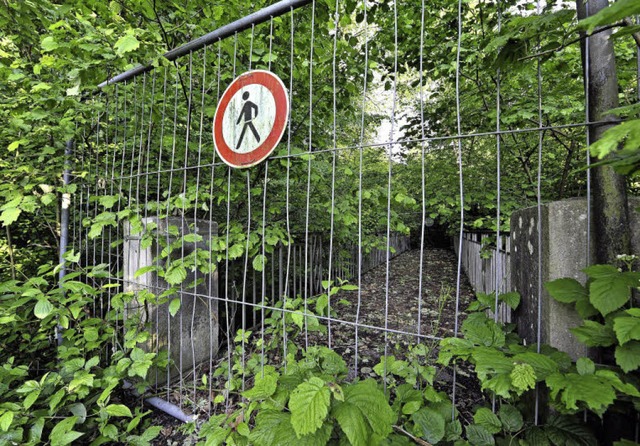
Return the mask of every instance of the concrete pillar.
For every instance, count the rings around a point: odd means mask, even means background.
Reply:
[[[564,277],[571,277],[585,284],[586,276],[580,271],[593,262],[595,250],[593,234],[591,234],[591,249],[587,253],[587,199],[576,198],[549,203],[541,207],[541,246],[539,246],[538,227],[538,207],[531,207],[514,212],[511,217],[511,268],[512,288],[521,294],[522,302],[515,314],[519,334],[530,344],[536,343],[538,328],[538,311],[540,307],[540,327],[541,341],[568,353],[574,360],[581,356],[587,356],[587,347],[577,341],[569,329],[580,325],[582,321],[571,305],[560,303],[551,298],[542,286],[540,306],[538,300],[538,272],[541,268],[541,283]],[[633,239],[633,253],[640,254],[640,215],[634,209],[640,205],[640,200],[634,199],[629,201]]]
[[[153,378],[162,383],[175,378],[214,357],[218,350],[218,278],[217,270],[210,274],[203,274],[198,271],[187,271],[187,275],[175,296],[170,297],[168,302],[160,305],[140,304],[140,300],[135,300],[128,310],[140,315],[142,323],[146,324],[151,335],[143,348],[155,352],[166,350],[171,361],[169,369],[155,371]],[[123,270],[124,290],[138,293],[146,289],[158,297],[171,286],[155,273],[151,272],[135,277],[136,271],[143,267],[158,264],[163,267],[168,258],[158,259],[165,244],[174,242],[178,237],[190,234],[196,234],[202,237],[202,241],[195,243],[185,243],[171,252],[168,259],[172,261],[183,256],[187,256],[197,250],[209,250],[211,237],[217,235],[217,223],[201,220],[184,219],[179,217],[160,218],[150,217],[142,219],[143,227],[148,228],[152,224],[156,226],[152,242],[148,247],[143,241],[144,230],[141,234],[131,234],[130,225],[125,225],[124,260]],[[174,316],[170,315],[169,308],[170,302],[177,297],[181,300],[180,308]],[[196,287],[189,286],[198,280]]]

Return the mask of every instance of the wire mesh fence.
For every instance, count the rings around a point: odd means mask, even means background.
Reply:
[[[187,50],[171,62],[164,61],[125,80],[108,82],[93,99],[96,113],[75,144],[75,182],[79,189],[72,207],[71,239],[83,265],[104,265],[108,293],[93,310],[106,316],[112,309],[112,300],[132,295],[123,315],[150,327],[150,338],[141,340],[146,350],[166,354],[169,366],[155,372],[156,393],[192,412],[212,414],[230,404],[230,393],[246,389],[252,374],[269,365],[286,367],[288,354],[308,345],[326,345],[339,351],[354,376],[368,376],[382,357],[403,356],[414,343],[431,344],[446,335],[458,336],[465,306],[474,295],[462,271],[463,228],[481,214],[500,241],[512,209],[570,195],[585,195],[589,189],[588,177],[574,168],[587,162],[579,148],[585,144],[583,79],[578,44],[569,45],[565,80],[547,76],[558,68],[538,54],[523,55],[519,72],[504,73],[493,64],[478,64],[478,19],[484,17],[493,31],[500,30],[504,15],[526,19],[528,12],[517,5],[468,6],[463,2],[432,5],[415,2],[338,2],[315,2],[300,9],[285,7],[259,24],[248,21],[200,48]],[[238,74],[257,69],[278,74],[289,93],[290,112],[282,140],[268,160],[249,169],[232,169],[215,152],[211,125],[220,96]],[[447,250],[429,248],[428,221],[436,218],[457,236],[457,258]],[[456,402],[459,378],[454,368],[444,387]],[[501,282],[505,265],[496,265],[494,283]],[[509,58],[497,47],[481,51]],[[538,270],[538,301],[542,295],[541,274]],[[116,338],[114,352],[125,342]]]

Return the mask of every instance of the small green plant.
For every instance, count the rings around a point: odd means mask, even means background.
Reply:
[[[136,345],[147,340],[148,333],[137,329],[137,322],[134,318],[122,320],[122,309],[131,295],[121,295],[111,301],[117,306],[103,317],[94,317],[85,310],[103,298],[112,285],[106,281],[107,272],[103,264],[88,270],[68,274],[59,286],[54,285],[58,270],[50,266],[42,267],[38,275],[23,282],[13,280],[0,284],[0,395],[0,444],[15,444],[34,445],[44,443],[61,446],[77,442],[96,445],[117,442],[146,445],[159,433],[160,427],[146,428],[143,418],[150,412],[137,408],[132,410],[122,402],[119,389],[125,378],[140,387],[145,387],[147,371],[154,365],[163,366],[154,353],[147,353]],[[124,349],[111,351],[114,339],[119,336],[116,327],[127,326],[127,335],[124,339]],[[80,275],[96,285],[89,285],[78,280]]]
[[[583,319],[582,324],[570,329],[578,340],[588,346],[613,350],[613,364],[597,365],[589,358],[580,358],[576,364],[576,372],[563,376],[553,375],[547,383],[551,390],[551,395],[557,405],[566,410],[576,410],[585,406],[600,415],[618,399],[628,400],[636,404],[640,403],[640,393],[637,388],[637,371],[640,367],[640,309],[633,307],[632,290],[640,288],[640,273],[630,270],[636,256],[617,256],[625,268],[618,268],[612,265],[594,265],[584,269],[588,279],[585,286],[573,278],[561,278],[544,285],[554,299],[565,304],[573,305],[577,312]]]
[[[243,401],[240,408],[231,414],[224,414],[213,417],[202,427],[200,434],[205,440],[205,445],[232,444],[276,445],[297,444],[327,444],[331,438],[345,437],[353,444],[364,445],[377,443],[391,434],[395,415],[378,383],[373,380],[367,380],[351,383],[345,382],[347,366],[339,355],[326,347],[309,347],[298,360],[290,353],[287,370],[284,374],[271,367],[265,367],[262,373],[255,375],[253,387],[242,393]]]

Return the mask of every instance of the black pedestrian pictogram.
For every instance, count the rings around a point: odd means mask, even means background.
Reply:
[[[260,142],[260,137],[252,121],[258,116],[258,106],[254,103],[248,100],[249,96],[249,92],[245,91],[242,96],[243,100],[247,101],[243,105],[239,118],[236,122],[236,126],[240,124],[241,120],[244,120],[244,124],[240,136],[239,140],[236,147],[236,150],[239,150],[243,140],[247,128],[250,128],[257,142]],[[255,116],[253,116],[253,111],[255,108]]]

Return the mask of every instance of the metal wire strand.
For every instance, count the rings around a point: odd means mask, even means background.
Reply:
[[[462,0],[458,0],[458,32],[456,56],[456,121],[458,138],[457,141],[457,161],[459,173],[460,222],[459,231],[458,259],[456,277],[456,294],[455,307],[454,330],[454,336],[458,337],[459,323],[460,291],[461,284],[462,256],[462,248],[464,228],[464,182],[462,160],[462,140],[459,138],[462,133],[461,124],[460,91],[460,60],[462,40]],[[452,414],[452,419],[454,416],[457,392],[457,368],[454,364],[453,377],[452,403],[454,408]]]

